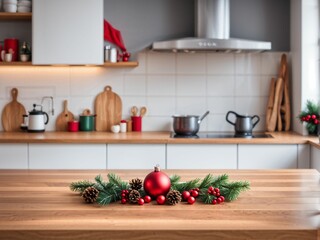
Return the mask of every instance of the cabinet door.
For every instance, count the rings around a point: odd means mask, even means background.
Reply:
[[[103,0],[33,0],[32,37],[32,62],[39,65],[44,64],[103,64]]]
[[[0,169],[27,169],[28,167],[28,145],[26,144],[0,144]]]
[[[108,144],[108,161],[107,168],[110,169],[153,169],[158,163],[161,168],[165,169],[165,144]]]
[[[29,144],[29,168],[32,169],[106,169],[106,144]]]
[[[167,168],[170,169],[237,169],[237,145],[200,145],[178,144],[174,145],[170,143],[167,147]]]
[[[297,145],[285,145],[281,144],[275,145],[242,145],[240,144],[238,148],[238,157],[239,169],[294,169],[298,167],[298,159],[297,152],[298,154],[298,149]]]
[[[315,168],[316,169],[320,172],[320,149],[313,146],[311,148],[311,168]]]

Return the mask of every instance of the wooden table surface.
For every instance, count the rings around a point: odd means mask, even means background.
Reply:
[[[200,239],[204,240],[221,239],[319,239],[320,217],[320,175],[315,169],[301,170],[178,170],[164,171],[169,175],[175,173],[182,177],[182,181],[204,176],[208,173],[217,174],[228,173],[231,180],[248,180],[251,184],[251,190],[241,194],[237,201],[216,205],[208,205],[198,202],[193,205],[182,203],[175,206],[157,205],[153,202],[142,206],[116,203],[103,207],[97,205],[85,204],[79,194],[69,191],[70,182],[86,179],[91,180],[101,172],[104,177],[109,172],[115,172],[126,181],[135,177],[143,178],[151,171],[146,170],[98,171],[80,171],[0,170],[0,239],[123,239],[132,239],[136,240],[151,239]]]

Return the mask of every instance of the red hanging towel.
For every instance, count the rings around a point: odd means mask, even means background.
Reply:
[[[121,32],[113,27],[108,21],[104,20],[104,40],[108,41],[115,44],[116,45],[124,52],[126,51],[126,48],[123,41],[122,37]]]

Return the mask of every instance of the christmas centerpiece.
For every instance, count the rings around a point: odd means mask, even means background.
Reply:
[[[312,135],[316,135],[318,132],[319,125],[320,119],[320,104],[316,104],[309,100],[308,99],[305,110],[301,111],[300,115],[299,113],[299,118],[301,122],[302,123],[306,122],[306,127],[308,131],[308,133]]]
[[[159,166],[156,166],[153,172],[149,173],[144,180],[137,178],[132,179],[128,182],[124,181],[118,176],[113,173],[107,175],[108,181],[104,181],[101,175],[95,176],[95,181],[83,180],[71,183],[70,188],[72,191],[79,192],[86,203],[97,203],[101,205],[107,205],[113,202],[119,201],[123,204],[129,203],[142,205],[150,202],[154,199],[160,205],[164,204],[175,205],[185,200],[188,204],[193,204],[198,200],[206,204],[218,204],[223,202],[236,200],[241,192],[250,189],[250,184],[246,181],[240,181],[230,182],[227,174],[220,175],[215,177],[211,174],[207,174],[203,179],[198,178],[185,182],[181,182],[181,176],[175,175],[170,177],[160,170]]]

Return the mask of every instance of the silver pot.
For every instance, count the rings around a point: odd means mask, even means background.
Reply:
[[[240,115],[232,111],[229,111],[226,116],[226,121],[235,126],[235,134],[238,135],[252,135],[252,131],[253,129],[260,120],[259,116],[256,115],[252,116],[248,116]],[[233,113],[236,117],[236,121],[235,122],[231,122],[229,119],[229,115]],[[253,120],[256,119],[255,121]]]
[[[205,117],[209,114],[209,111],[207,111],[204,115],[200,117],[196,115],[176,115],[172,116],[174,120],[173,123],[173,128],[175,133],[179,135],[184,135],[188,136],[195,135],[198,133],[200,126],[200,124]]]

